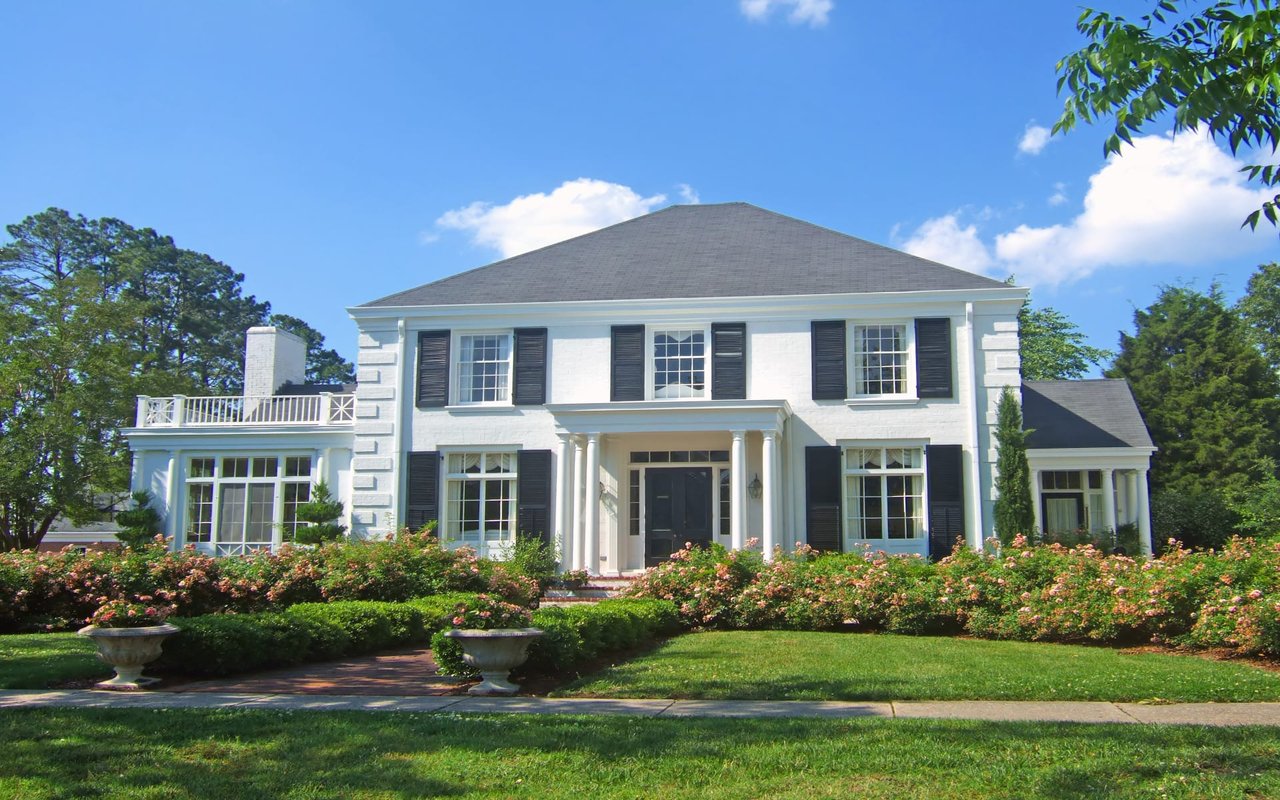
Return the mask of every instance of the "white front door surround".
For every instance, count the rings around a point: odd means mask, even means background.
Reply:
[[[779,444],[791,409],[785,400],[771,401],[650,401],[627,403],[549,405],[561,438],[560,497],[571,497],[564,514],[556,513],[556,538],[565,564],[596,574],[642,569],[643,554],[637,562],[629,538],[628,514],[631,499],[627,468],[618,476],[602,471],[602,461],[629,465],[629,451],[653,449],[643,443],[656,439],[701,434],[715,436],[729,452],[729,546],[735,550],[764,543],[781,544],[778,527],[782,482],[779,475]],[[751,536],[748,488],[754,479],[748,468],[748,436],[758,441],[762,514],[758,537]],[[719,515],[719,482],[714,481],[711,495],[712,513]],[[565,463],[570,448],[576,454],[572,465]],[[765,552],[772,556],[772,545]]]

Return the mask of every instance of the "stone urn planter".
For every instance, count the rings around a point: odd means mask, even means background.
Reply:
[[[447,631],[444,635],[457,641],[462,649],[464,662],[481,674],[482,682],[470,688],[467,693],[474,695],[510,695],[518,691],[519,686],[508,679],[510,671],[524,663],[528,654],[528,647],[534,639],[543,635],[543,631],[535,628],[500,628],[488,630],[456,629]]]
[[[97,684],[95,688],[136,690],[159,680],[142,676],[143,667],[160,656],[162,643],[166,638],[179,631],[175,625],[165,623],[153,626],[113,628],[90,625],[79,630],[78,634],[89,638],[96,644],[98,657],[115,670],[115,677]]]

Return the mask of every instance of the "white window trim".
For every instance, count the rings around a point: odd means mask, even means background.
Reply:
[[[313,493],[316,483],[317,456],[314,451],[275,450],[267,452],[237,451],[184,453],[181,466],[182,487],[180,495],[180,512],[182,545],[191,544],[201,551],[218,555],[220,546],[244,546],[243,552],[250,552],[246,542],[221,542],[218,537],[220,526],[220,487],[226,483],[268,484],[273,486],[272,533],[271,541],[263,545],[274,551],[283,544],[284,484],[307,483]],[[190,540],[190,485],[213,485],[210,539],[206,541],[194,541]],[[229,478],[222,475],[222,460],[237,458],[250,459],[249,476],[242,478]],[[275,477],[252,477],[252,462],[253,458],[277,458],[277,468]],[[304,476],[285,476],[286,458],[304,457],[309,459],[309,472]],[[192,477],[191,462],[211,458],[215,463],[215,475],[208,477]]]
[[[514,331],[510,329],[481,329],[479,330],[455,330],[451,332],[450,353],[450,387],[449,408],[453,410],[475,408],[501,408],[513,406],[514,384],[514,356],[515,350]],[[463,399],[462,390],[461,368],[462,338],[470,336],[504,336],[507,340],[507,396],[505,400],[491,401],[475,401]]]
[[[870,404],[907,405],[918,401],[916,378],[916,348],[914,319],[857,319],[846,321],[846,348],[848,363],[847,378],[848,394],[847,403],[852,404]],[[860,367],[858,363],[857,338],[857,328],[868,326],[901,326],[904,331],[904,336],[906,359],[903,366],[905,391],[900,393],[886,394],[860,394],[856,391],[859,384]]]
[[[709,323],[686,323],[674,322],[669,324],[647,324],[645,334],[645,396],[647,400],[683,402],[709,400],[711,396],[713,343],[711,337],[711,327]],[[695,397],[658,397],[656,392],[654,363],[656,359],[656,334],[673,330],[698,331],[703,332],[703,366],[704,382],[702,395]]]
[[[491,446],[487,445],[471,446],[450,446],[437,448],[441,456],[441,465],[438,493],[440,500],[437,534],[442,544],[451,549],[469,547],[475,550],[477,555],[484,557],[494,554],[505,555],[505,551],[514,543],[517,532],[518,494],[519,485],[518,470],[518,457],[519,447],[506,445]],[[483,532],[475,543],[462,538],[450,539],[450,528],[453,523],[451,503],[449,495],[449,484],[451,480],[480,480],[511,480],[510,513],[510,530],[507,538],[494,542],[485,542]],[[449,456],[465,453],[478,453],[484,455],[509,455],[512,459],[512,472],[487,474],[453,473],[449,471]]]
[[[841,466],[840,475],[840,486],[842,510],[841,517],[841,532],[846,549],[859,548],[867,545],[885,547],[892,544],[905,548],[917,547],[920,543],[928,540],[929,529],[928,440],[840,440],[836,443],[840,449]],[[883,538],[865,539],[854,536],[849,525],[847,478],[851,476],[868,475],[917,475],[921,475],[921,506],[919,535],[911,538],[890,538],[886,529]],[[919,468],[874,471],[852,470],[847,466],[847,452],[852,449],[876,449],[919,449],[921,453],[921,464]],[[882,512],[882,521],[885,517],[887,510]]]

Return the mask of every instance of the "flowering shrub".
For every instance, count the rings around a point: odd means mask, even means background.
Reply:
[[[133,601],[122,599],[108,601],[99,607],[87,620],[89,624],[102,628],[127,628],[153,626],[163,623],[173,610],[172,605],[159,605],[154,603],[154,598],[144,595]]]
[[[393,540],[373,542],[335,542],[311,548],[284,547],[279,551],[216,558],[189,548],[171,552],[162,537],[137,549],[83,553],[22,551],[0,553],[0,631],[65,629],[79,625],[105,603],[150,595],[157,603],[172,606],[176,615],[186,617],[228,612],[247,613],[279,609],[301,603],[353,600],[400,601],[452,591],[487,592],[519,604],[532,605],[538,596],[538,582],[500,565],[477,558],[471,550],[447,550],[430,534],[403,532]]]
[[[765,565],[756,554],[685,548],[635,582],[632,595],[675,601],[685,627],[823,629],[860,628],[905,633],[947,633],[963,631],[979,637],[1068,642],[1134,643],[1149,642],[1231,649],[1239,653],[1280,656],[1280,543],[1259,544],[1249,539],[1233,539],[1219,552],[1190,552],[1171,542],[1159,559],[1139,559],[1107,554],[1089,544],[1069,548],[1059,544],[1033,546],[1020,536],[997,556],[961,548],[935,565],[918,558],[871,553],[816,555],[805,547]]]
[[[685,548],[672,554],[668,561],[649,570],[637,579],[629,590],[631,596],[668,600],[676,603],[682,617],[688,625],[733,627],[736,621],[737,597],[749,585],[755,581],[764,564],[759,554],[749,550],[730,551],[717,544],[705,549],[686,544]]]

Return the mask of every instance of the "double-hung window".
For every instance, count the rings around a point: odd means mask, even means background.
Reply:
[[[455,400],[458,404],[502,404],[511,402],[510,390],[512,365],[512,337],[510,333],[496,332],[464,333],[457,336],[455,376],[456,395]]]
[[[187,464],[185,542],[210,546],[217,555],[242,554],[257,549],[272,547],[282,541],[291,539],[300,523],[296,516],[297,506],[308,501],[311,495],[311,456],[249,456],[192,457]]]
[[[516,515],[516,454],[512,452],[451,452],[446,455],[446,487],[447,507],[444,529],[447,542],[472,545],[483,554],[490,548],[512,542]]]
[[[852,347],[852,377],[853,395],[858,397],[905,396],[914,392],[911,365],[911,326],[901,323],[873,323],[851,325]]]
[[[853,542],[913,539],[924,536],[924,474],[923,449],[919,447],[854,446],[844,451],[846,538]]]
[[[707,359],[709,334],[706,328],[672,328],[650,329],[650,384],[653,399],[692,398],[704,398],[708,396],[707,387],[708,366]]]

